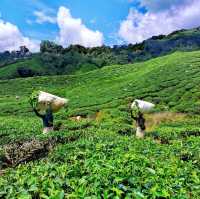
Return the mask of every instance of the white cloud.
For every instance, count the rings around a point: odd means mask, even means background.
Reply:
[[[55,9],[49,6],[50,4],[42,2],[41,0],[25,0],[28,2],[26,2],[30,7],[35,8],[38,10],[42,10],[46,12],[47,13],[52,13],[52,14],[56,12]]]
[[[3,20],[0,20],[0,51],[2,52],[6,50],[15,50],[19,49],[19,46],[24,45],[28,47],[32,52],[36,52],[39,51],[39,41],[29,39],[28,37],[24,37],[16,25],[14,25],[8,22],[4,22]]]
[[[195,0],[141,0],[141,6],[143,6],[147,8],[149,10],[154,12],[158,12],[162,10],[170,9],[174,7],[183,6],[184,4],[184,6],[189,4],[193,1]]]
[[[200,0],[191,1],[187,6],[184,5],[176,7],[173,7],[170,9],[157,12],[152,12],[150,11],[144,14],[137,11],[133,9],[130,9],[127,19],[121,22],[120,27],[118,34],[124,40],[129,43],[135,43],[140,42],[152,36],[162,34],[167,34],[175,30],[185,28],[192,28],[200,25]]]
[[[37,17],[36,20],[37,23],[42,24],[46,22],[51,23],[56,23],[56,17],[50,16],[49,17],[46,13],[45,15],[45,12],[41,11],[34,11],[34,15]]]
[[[80,18],[73,18],[71,15],[70,10],[64,7],[60,7],[57,16],[57,21],[60,31],[57,40],[61,45],[66,46],[70,45],[71,44],[79,44],[84,46],[87,47],[101,46],[103,43],[103,35],[102,33],[98,31],[94,31],[90,29],[85,26]]]

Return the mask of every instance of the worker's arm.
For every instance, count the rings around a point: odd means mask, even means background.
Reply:
[[[45,116],[41,114],[40,114],[34,107],[33,110],[38,117],[43,118]]]

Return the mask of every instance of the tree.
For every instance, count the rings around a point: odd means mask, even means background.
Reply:
[[[25,54],[29,53],[29,49],[25,46],[20,46],[20,51],[21,55],[27,55]]]
[[[61,45],[57,45],[56,43],[46,40],[44,41],[42,41],[40,45],[40,52],[43,53],[47,52],[50,53],[54,53],[58,54],[63,52],[63,47]]]
[[[35,75],[35,72],[32,70],[26,67],[19,67],[18,69],[17,67],[17,72],[20,77],[31,77]]]

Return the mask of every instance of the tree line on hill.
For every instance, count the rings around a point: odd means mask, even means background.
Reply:
[[[0,67],[4,67],[4,66],[9,64],[14,63],[18,60],[21,59],[23,59],[31,57],[32,54],[26,46],[21,46],[20,45],[19,50],[8,51],[8,50],[1,53],[0,54]]]
[[[192,50],[196,50],[200,49],[200,28],[196,28],[189,32],[189,30],[184,30],[176,31],[166,36],[164,35],[155,36],[138,44],[120,45],[116,45],[112,47],[108,46],[95,47],[91,48],[86,48],[82,46],[78,45],[71,45],[66,48],[49,41],[42,41],[40,48],[40,56],[43,63],[51,68],[53,67],[56,68],[57,74],[70,74],[78,70],[89,70],[103,67],[108,65],[119,64],[125,64],[132,63],[149,59],[170,53],[179,50],[185,51]]]
[[[32,57],[36,56],[40,63],[42,67],[45,67],[45,74],[36,74],[39,75],[47,75],[52,74],[56,75],[65,74],[73,74],[77,72],[77,71],[84,72],[103,67],[108,65],[119,64],[124,64],[133,63],[150,59],[156,57],[168,54],[178,50],[183,51],[200,50],[200,28],[195,28],[188,30],[182,30],[176,31],[168,35],[164,35],[154,36],[149,39],[137,44],[121,45],[116,45],[112,47],[108,46],[95,47],[91,48],[86,48],[80,45],[71,45],[65,48],[51,41],[42,41],[40,45],[40,53],[35,54],[31,54],[26,47],[20,47],[20,51],[15,51],[10,53],[9,51],[0,54],[0,68],[11,62],[22,58]],[[34,71],[29,69],[27,74],[24,76],[34,76]],[[26,67],[21,67],[25,69],[26,71]]]

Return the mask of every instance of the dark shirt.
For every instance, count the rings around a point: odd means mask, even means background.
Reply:
[[[136,121],[138,126],[143,130],[145,130],[146,129],[145,124],[145,120],[143,116],[144,115],[139,115],[139,116]]]
[[[38,117],[42,118],[44,127],[53,127],[53,114],[51,108],[49,108],[45,111],[47,112],[43,115],[39,113],[38,112],[36,109],[33,109],[35,113]]]
[[[140,112],[139,111],[137,116],[134,116],[131,110],[131,117],[136,121],[137,125],[138,126],[143,130],[147,129],[146,128],[145,125],[145,120],[142,113]]]

